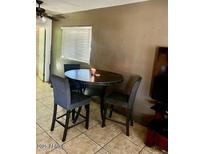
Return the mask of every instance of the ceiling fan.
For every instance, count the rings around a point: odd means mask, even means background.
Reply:
[[[36,16],[41,17],[46,17],[52,20],[57,21],[58,21],[58,18],[65,18],[65,17],[59,14],[60,15],[53,15],[51,16],[47,14],[45,9],[40,6],[40,5],[44,2],[40,0],[36,0],[36,2],[38,5],[38,7],[36,7]]]

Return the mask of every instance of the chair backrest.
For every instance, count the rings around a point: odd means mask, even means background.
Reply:
[[[71,98],[70,87],[69,82],[67,78],[63,78],[55,75],[51,75],[51,82],[53,87],[54,99],[54,103],[61,106],[62,107],[68,109],[71,103]]]
[[[75,69],[80,69],[80,64],[64,64],[64,72]]]
[[[137,75],[133,77],[133,83],[131,91],[129,98],[129,108],[132,109],[133,107],[133,103],[134,105],[136,95],[141,82],[142,78],[141,76]]]

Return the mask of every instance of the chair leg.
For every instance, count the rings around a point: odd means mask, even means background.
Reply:
[[[115,106],[111,105],[110,110],[109,118],[113,117],[112,116],[113,108]]]
[[[102,97],[100,97],[100,108],[101,118],[103,122],[104,109],[104,98]]]
[[[133,119],[132,110],[130,113],[130,125],[133,126]]]
[[[54,104],[53,116],[52,120],[51,129],[52,132],[54,130],[56,118],[57,112],[57,104]]]
[[[66,116],[65,126],[64,130],[63,137],[62,141],[64,142],[66,138],[68,129],[69,119],[70,115],[70,111],[67,111]]]
[[[89,115],[90,105],[88,103],[86,106],[85,104],[86,114],[86,119],[85,128],[88,129],[89,127]]]
[[[130,110],[127,111],[126,125],[126,135],[129,136],[129,129],[130,115]]]
[[[101,118],[103,122],[104,108],[104,97],[106,93],[106,87],[103,87],[101,93],[100,100],[100,104]]]
[[[79,107],[75,117],[74,118],[73,123],[77,123],[76,122],[80,114],[82,107]]]
[[[106,103],[104,106],[104,113],[103,117],[102,126],[103,128],[105,126],[105,122],[106,118],[107,110],[108,105]]]
[[[72,120],[74,124],[75,114],[75,109],[73,109],[72,112]]]

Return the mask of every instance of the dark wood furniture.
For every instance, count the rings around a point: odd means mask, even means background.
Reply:
[[[91,75],[90,69],[77,69],[75,70],[66,71],[64,75],[70,79],[77,81],[84,85],[84,87],[89,86],[100,88],[100,92],[98,91],[93,91],[87,95],[98,96],[100,97],[100,105],[101,117],[103,121],[104,105],[104,98],[106,90],[107,87],[112,85],[115,84],[120,83],[124,80],[123,79],[122,75],[115,73],[107,71],[101,70],[96,70],[96,71],[95,75]],[[80,107],[79,110],[78,112],[80,112]],[[76,118],[77,120],[77,117]]]
[[[168,151],[168,113],[164,107],[159,104],[157,104],[152,107],[152,109],[156,111],[155,118],[148,124],[148,128],[146,140],[145,144],[148,146],[158,146],[160,149]]]
[[[148,125],[147,137],[145,145],[150,146],[158,146],[158,147],[167,151],[168,149],[168,47],[158,47],[156,51],[155,59],[154,62],[152,79],[150,93],[151,98],[155,100],[154,101],[150,101],[154,103],[155,104],[151,107],[155,112],[155,116]]]
[[[90,85],[101,86],[105,86],[105,87],[113,84],[122,82],[123,80],[123,79],[122,75],[115,73],[107,71],[101,70],[96,70],[96,71],[95,75],[91,75],[90,69],[76,69],[74,70],[66,71],[64,75],[70,79],[71,79],[75,80],[84,84]]]
[[[129,136],[129,125],[133,126],[133,116],[132,118],[133,111],[133,107],[135,100],[136,95],[142,79],[139,75],[136,75],[133,80],[133,82],[130,94],[128,95],[118,92],[113,92],[109,95],[105,97],[105,110],[103,119],[103,123],[102,126],[105,126],[105,120],[107,119],[112,121],[115,122],[122,124],[126,126],[126,135]],[[126,111],[126,121],[125,123],[121,122],[111,119],[112,113],[112,111],[114,107],[120,107],[125,109]],[[111,107],[110,113],[109,115],[109,119],[107,116],[106,118],[107,108],[109,104]]]
[[[155,56],[153,67],[152,76],[151,83],[150,94],[151,98],[153,94],[154,81],[154,78],[159,74],[162,68],[162,67],[167,66],[168,66],[168,47],[157,47],[156,51]]]

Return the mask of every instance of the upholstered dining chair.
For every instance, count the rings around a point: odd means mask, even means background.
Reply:
[[[70,70],[76,69],[80,69],[80,64],[64,64],[64,72]]]
[[[55,126],[55,122],[57,122],[64,127],[64,131],[62,141],[65,141],[68,129],[77,125],[81,123],[85,122],[85,128],[88,129],[89,125],[89,104],[91,100],[90,97],[86,96],[80,93],[74,92],[70,90],[69,80],[66,78],[64,78],[54,75],[51,76],[51,81],[53,86],[54,98],[54,105],[53,116],[52,120],[51,131],[53,131]],[[84,106],[85,106],[86,112],[86,116],[80,115],[85,119],[70,126],[69,125],[69,119],[71,111],[75,109],[76,108],[81,107]],[[58,117],[57,116],[57,106],[60,106],[66,110],[66,113]],[[60,118],[64,116],[66,116],[65,124],[58,120]]]
[[[140,76],[136,75],[137,76],[133,77],[133,80],[130,94],[129,95],[118,92],[113,92],[107,96],[105,97],[104,102],[104,113],[102,125],[104,128],[105,124],[105,121],[106,119],[122,124],[126,126],[126,135],[129,136],[129,123],[132,127],[133,125],[133,116],[132,118],[133,107],[135,100],[136,95],[142,79]],[[113,108],[116,106],[121,107],[126,109],[126,123],[124,123],[111,119],[112,115]],[[110,118],[106,117],[108,105],[111,107],[109,117]]]
[[[76,91],[80,92],[81,88],[81,87],[80,83],[73,80],[69,80],[70,86],[71,91]],[[80,64],[64,64],[64,73],[67,71],[76,69],[80,69]]]
[[[79,82],[77,82],[73,80],[69,80],[70,86],[71,91],[80,92],[82,91],[82,87]],[[76,69],[80,69],[80,64],[64,64],[64,73],[67,71]],[[72,119],[74,123],[75,115],[75,108],[72,112]]]

